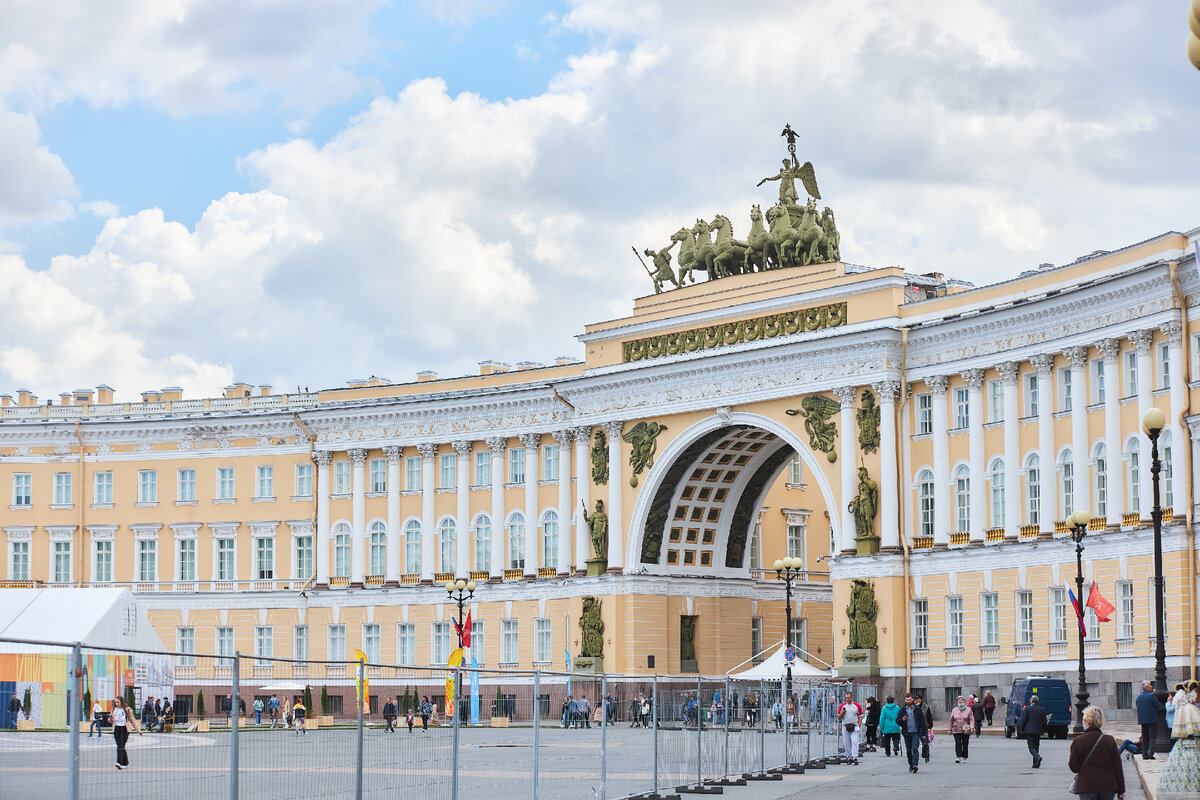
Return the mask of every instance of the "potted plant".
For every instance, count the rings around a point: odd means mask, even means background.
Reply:
[[[321,714],[317,719],[318,725],[328,727],[333,725],[333,718],[330,712],[331,705],[327,689],[323,684],[320,697],[321,709]]]
[[[490,724],[491,727],[508,727],[509,722],[509,718],[507,714],[507,701],[503,694],[501,687],[497,686],[496,698],[494,702]]]
[[[201,690],[198,694],[195,708],[196,722],[196,730],[199,732],[209,732],[210,724],[206,717],[206,712],[203,693]]]
[[[36,729],[36,723],[32,718],[32,712],[33,708],[32,701],[31,688],[26,686],[22,706],[25,719],[17,721],[17,731],[32,731]]]

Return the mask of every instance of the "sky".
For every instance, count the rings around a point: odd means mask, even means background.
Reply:
[[[662,248],[677,228],[723,212],[743,238],[752,204],[774,202],[777,184],[754,187],[787,153],[779,132],[787,122],[799,133],[798,156],[814,164],[822,197],[836,211],[845,261],[941,273],[980,284],[1011,278],[1025,269],[1200,226],[1200,75],[1185,58],[1186,0],[928,0],[905,4],[876,0],[758,2],[611,0],[111,0],[0,0],[0,394],[29,388],[43,398],[105,382],[124,400],[163,386],[182,386],[189,397],[215,395],[235,380],[287,391],[333,387],[373,375],[404,383],[425,369],[445,377],[475,373],[482,360],[551,362],[559,355],[582,358],[582,325],[626,315],[651,284],[629,248]]]

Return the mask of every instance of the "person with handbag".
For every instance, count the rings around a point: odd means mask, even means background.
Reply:
[[[955,764],[968,759],[971,730],[973,723],[973,709],[968,707],[963,697],[959,695],[956,707],[951,711],[948,722],[947,732],[954,737],[955,749]]]
[[[1068,767],[1076,776],[1070,787],[1070,791],[1087,800],[1125,800],[1125,782],[1117,746],[1112,736],[1103,733],[1101,729],[1104,719],[1103,711],[1097,706],[1089,706],[1084,710],[1083,721],[1085,732],[1076,737],[1071,744]]]
[[[845,755],[850,764],[859,764],[858,738],[859,733],[858,729],[863,716],[863,711],[860,705],[854,701],[853,692],[847,691],[845,695],[845,702],[838,707],[837,718],[842,726],[842,731]]]

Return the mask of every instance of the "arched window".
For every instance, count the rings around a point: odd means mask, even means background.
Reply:
[[[1161,504],[1164,509],[1174,508],[1173,497],[1174,492],[1172,466],[1172,452],[1171,431],[1165,428],[1161,434],[1159,442],[1160,457],[1162,464],[1160,475],[1160,481],[1162,493],[1162,500]]]
[[[412,519],[405,525],[405,574],[418,574],[421,570],[421,542],[422,534],[421,525],[418,520]]]
[[[1139,443],[1137,437],[1130,437],[1125,446],[1125,453],[1127,484],[1127,495],[1128,499],[1127,508],[1130,513],[1140,513],[1140,458]]]
[[[1074,469],[1072,452],[1069,448],[1064,450],[1060,460],[1059,466],[1061,473],[1061,515],[1064,520],[1074,512]]]
[[[337,522],[332,530],[334,547],[334,566],[333,575],[337,577],[349,577],[351,572],[351,528],[346,522]]]
[[[991,528],[1003,528],[1005,524],[1005,472],[1003,459],[997,458],[991,462],[989,473],[991,489]]]
[[[387,532],[386,525],[382,520],[377,520],[369,527],[369,574],[382,577],[386,572],[387,540]]]
[[[969,468],[966,464],[959,466],[955,472],[955,514],[956,532],[962,533],[970,530],[970,484],[971,478]]]
[[[1107,493],[1108,477],[1106,448],[1103,442],[1096,444],[1093,452],[1094,456],[1094,467],[1095,507],[1093,515],[1097,517],[1107,517]]]
[[[918,533],[920,537],[934,537],[935,520],[934,497],[934,481],[932,471],[923,469],[917,476],[918,498]]]
[[[508,519],[509,569],[523,569],[525,565],[525,518],[520,512],[514,512]]]
[[[489,515],[481,514],[475,519],[474,534],[474,542],[475,570],[490,570],[491,558],[491,521]]]
[[[1029,455],[1025,463],[1026,515],[1027,524],[1034,525],[1040,524],[1040,460],[1038,454],[1034,453]]]
[[[455,569],[455,546],[456,530],[455,521],[449,517],[441,521],[438,531],[438,551],[439,563],[437,571],[454,573]]]
[[[557,512],[550,510],[543,515],[542,529],[543,543],[543,567],[558,568],[558,560],[559,524]]]

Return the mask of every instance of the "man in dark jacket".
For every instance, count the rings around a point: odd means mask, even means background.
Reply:
[[[905,699],[905,705],[900,708],[896,719],[906,743],[906,749],[908,757],[910,773],[917,773],[921,742],[927,742],[929,728],[925,713],[916,705],[911,694],[906,694]]]
[[[1141,728],[1143,745],[1142,750],[1144,760],[1155,760],[1155,737],[1159,712],[1164,708],[1152,690],[1153,684],[1149,681],[1142,681],[1142,691],[1136,699],[1138,722]]]
[[[1046,728],[1047,713],[1039,704],[1037,695],[1033,694],[1022,713],[1018,726],[1019,733],[1025,736],[1027,740],[1028,749],[1033,759],[1032,768],[1039,768],[1042,761],[1040,754],[1040,739]]]
[[[6,728],[15,729],[18,720],[18,716],[22,710],[22,703],[16,692],[14,692],[8,704],[7,711]]]
[[[918,695],[914,699],[915,706],[922,712],[926,723],[927,730],[933,730],[933,715],[931,707],[923,701],[923,697]],[[927,765],[930,760],[929,738],[926,735],[921,742],[921,755]]]
[[[383,708],[382,713],[385,720],[385,730],[388,732],[395,732],[394,724],[397,714],[397,705],[389,697]]]

